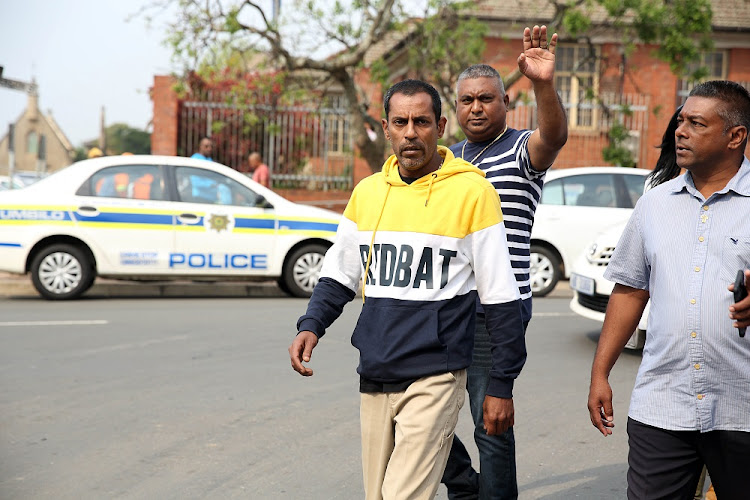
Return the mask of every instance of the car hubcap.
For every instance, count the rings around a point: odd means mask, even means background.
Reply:
[[[72,291],[80,285],[82,278],[82,268],[80,262],[70,254],[62,252],[55,252],[44,258],[39,268],[39,280],[46,290],[56,294],[63,294]]]
[[[530,279],[532,292],[538,292],[549,286],[552,282],[554,278],[554,266],[550,259],[541,254],[531,253],[530,258]]]
[[[317,283],[318,283],[324,256],[319,253],[305,253],[296,262],[293,269],[293,278],[295,282],[300,288],[306,292],[311,292]]]

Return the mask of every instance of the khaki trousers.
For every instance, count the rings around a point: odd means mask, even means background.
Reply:
[[[464,401],[466,386],[466,369],[425,377],[414,382],[404,392],[382,393],[362,393],[360,412],[362,443],[362,458],[366,500],[401,500],[432,499],[436,494],[449,454],[459,413]]]

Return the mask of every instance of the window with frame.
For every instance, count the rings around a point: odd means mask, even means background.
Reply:
[[[721,51],[702,52],[700,59],[688,65],[685,76],[678,81],[676,108],[685,103],[690,92],[696,84],[710,80],[725,80],[727,75],[728,57],[727,51]],[[707,70],[707,74],[701,79],[697,81],[689,77],[702,67]]]
[[[349,121],[349,115],[347,105],[347,98],[343,95],[328,95],[327,99],[329,103],[329,108],[322,111],[322,115],[325,122],[327,134],[327,149],[329,153],[347,153],[351,151],[351,127]]]
[[[594,102],[589,96],[596,95],[599,83],[598,74],[599,47],[577,44],[558,44],[556,52],[555,85],[560,94],[568,115],[569,124],[570,128],[585,129],[595,129],[598,125],[598,114]]]
[[[39,141],[37,133],[32,131],[27,134],[26,141],[26,152],[29,153],[36,154],[38,151],[38,145]]]

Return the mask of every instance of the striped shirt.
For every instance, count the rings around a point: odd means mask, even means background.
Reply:
[[[750,162],[745,158],[739,171],[724,188],[706,199],[696,189],[689,173],[650,190],[639,200],[620,240],[604,277],[630,287],[649,291],[651,301],[646,341],[630,404],[629,416],[642,423],[668,430],[712,431],[717,430],[750,431],[750,337],[740,338],[727,309],[735,300],[727,288],[733,282],[738,270],[750,268]]]
[[[484,150],[492,141],[474,143],[463,141],[450,148],[456,156],[463,159],[472,163],[484,171],[487,178],[495,188],[500,198],[506,232],[506,237],[512,265],[522,301],[522,318],[525,323],[531,319],[532,312],[530,278],[530,236],[536,209],[541,195],[545,173],[534,170],[531,165],[528,148],[528,141],[533,131],[508,128],[502,138]]]

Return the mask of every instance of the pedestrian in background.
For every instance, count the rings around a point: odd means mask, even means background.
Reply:
[[[297,323],[298,335],[289,349],[292,367],[305,377],[314,372],[304,365],[328,326],[340,315],[345,304],[353,299],[362,279],[363,308],[351,341],[359,351],[360,407],[364,484],[367,499],[431,499],[436,494],[445,466],[466,387],[466,368],[471,361],[477,291],[485,312],[494,351],[483,421],[489,434],[500,434],[513,425],[512,416],[503,411],[502,398],[512,398],[512,386],[526,359],[518,289],[511,268],[498,196],[481,171],[437,144],[445,129],[439,94],[432,86],[417,80],[405,80],[394,85],[385,93],[383,131],[394,152],[380,171],[357,184],[339,225],[336,241],[326,254],[320,277],[306,312]]]
[[[750,397],[750,337],[740,337],[736,328],[750,325],[750,297],[734,304],[732,281],[738,270],[744,270],[746,287],[750,281],[750,162],[744,155],[750,123],[750,93],[737,83],[725,81],[709,81],[694,87],[678,116],[675,133],[676,163],[688,173],[651,189],[638,201],[604,276],[616,283],[610,298],[592,370],[588,404],[591,422],[605,437],[613,432],[614,420],[609,373],[639,320],[647,301],[651,299],[647,337],[629,408],[627,427],[629,439],[628,499],[671,498],[693,498],[702,468],[705,463],[718,497],[724,500],[746,499],[750,486]]]
[[[271,183],[269,167],[265,164],[262,161],[261,155],[257,152],[251,152],[248,158],[249,171],[252,173],[252,180],[262,185],[267,188],[270,188]]]
[[[489,65],[480,64],[469,67],[459,75],[456,87],[457,120],[467,139],[451,147],[454,154],[483,170],[499,196],[502,205],[507,239],[516,281],[522,301],[522,317],[525,330],[532,316],[530,273],[530,235],[536,207],[540,198],[545,174],[567,140],[567,118],[554,86],[555,52],[558,35],[553,33],[548,45],[546,26],[524,29],[523,52],[518,59],[519,70],[532,82],[537,105],[539,128],[535,130],[516,130],[508,127],[506,117],[509,100],[499,73]],[[474,438],[480,455],[480,474],[473,469],[470,456],[460,439],[455,438],[443,480],[450,499],[516,499],[518,494],[513,426],[501,435],[489,435],[483,425],[483,404],[490,379],[491,361],[491,345],[482,308],[478,304],[473,360],[468,370],[467,388],[475,427]],[[514,412],[513,398],[504,398],[504,411],[512,419]]]
[[[202,137],[199,142],[198,152],[194,153],[190,158],[212,161],[213,143],[212,139],[208,137]]]

